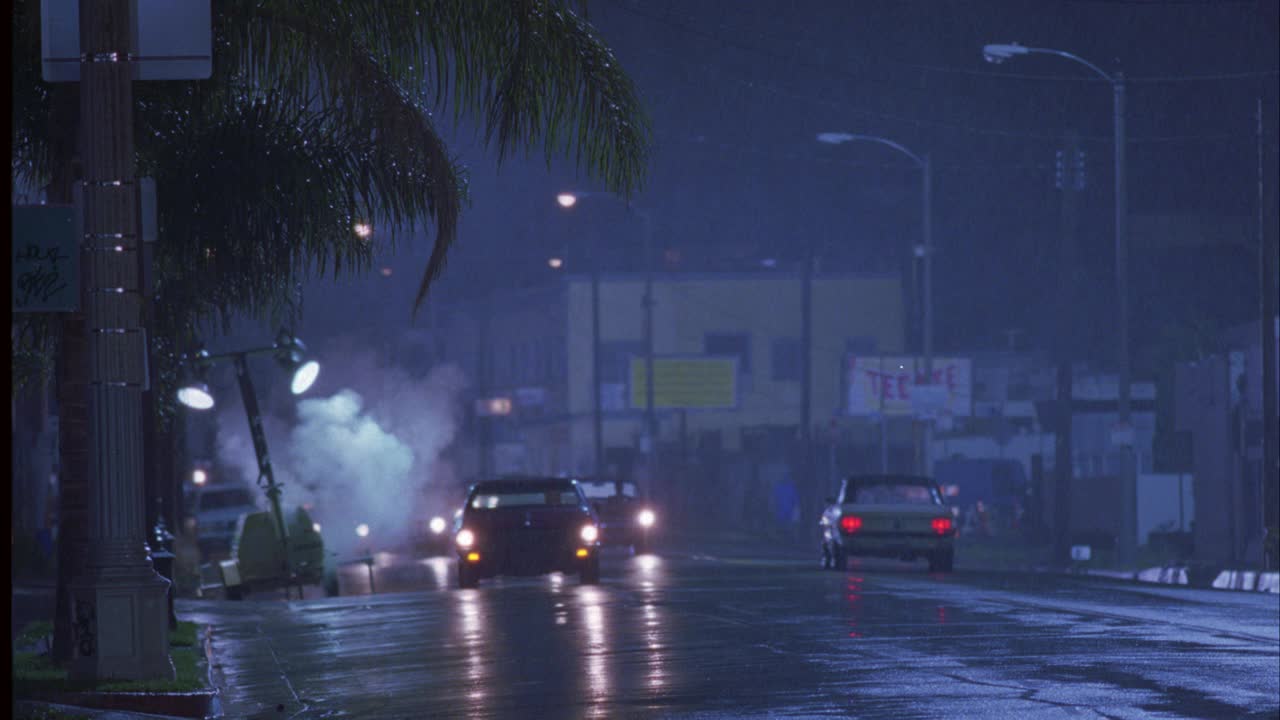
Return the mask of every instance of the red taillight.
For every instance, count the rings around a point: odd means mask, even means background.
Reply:
[[[861,517],[855,516],[843,516],[840,520],[840,525],[841,529],[844,534],[852,534],[862,527],[863,521]]]
[[[953,525],[952,519],[947,517],[941,517],[932,519],[932,527],[935,533],[941,535],[951,532]]]

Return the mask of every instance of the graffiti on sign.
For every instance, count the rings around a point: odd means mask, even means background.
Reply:
[[[76,253],[75,212],[73,208],[61,206],[18,206],[13,208],[12,236],[13,248],[12,280],[13,284],[12,308],[14,312],[62,312],[73,311],[77,308],[79,260]]]

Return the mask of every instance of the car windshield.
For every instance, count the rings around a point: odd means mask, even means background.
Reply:
[[[207,492],[202,494],[200,500],[200,511],[216,510],[234,507],[253,506],[253,497],[247,490],[237,489],[224,490]]]
[[[585,482],[580,484],[584,494],[588,499],[604,499],[617,496],[617,488],[615,483],[610,481],[596,481],[592,482]],[[636,488],[634,483],[623,483],[621,496],[634,498],[636,495]]]
[[[477,492],[470,501],[470,508],[474,510],[489,510],[515,507],[558,506],[577,506],[581,501],[576,491],[559,489],[533,490],[522,488],[518,489]]]
[[[905,504],[942,505],[942,500],[934,486],[920,483],[909,483],[897,481],[873,479],[862,481],[851,481],[850,486],[846,493],[845,502],[857,504]]]

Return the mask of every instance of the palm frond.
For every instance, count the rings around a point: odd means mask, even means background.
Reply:
[[[648,126],[633,86],[607,47],[568,2],[553,0],[437,0],[433,3],[407,0],[367,0],[335,4],[326,0],[241,0],[236,14],[253,15],[255,22],[226,23],[227,44],[236,55],[234,64],[251,79],[271,80],[273,89],[299,101],[314,92],[349,125],[368,128],[379,140],[379,152],[420,152],[425,167],[438,172],[453,166],[442,143],[424,142],[436,138],[426,107],[433,87],[436,106],[453,100],[455,112],[470,111],[484,118],[486,137],[504,158],[515,145],[542,145],[548,159],[559,152],[570,153],[611,188],[625,194],[637,189],[647,160]],[[464,187],[457,173],[434,186],[439,194],[428,198],[428,215],[436,220],[436,240],[414,306],[419,308],[432,282],[439,276],[454,238],[461,192],[450,197],[447,186]]]

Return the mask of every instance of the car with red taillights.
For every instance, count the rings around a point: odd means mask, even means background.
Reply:
[[[824,568],[845,569],[849,557],[885,557],[913,561],[919,558],[927,559],[930,572],[949,572],[953,569],[955,528],[952,514],[934,480],[928,477],[905,475],[856,475],[843,479],[838,497],[827,498],[827,506],[820,519],[821,557]]]
[[[599,523],[577,481],[565,478],[513,476],[478,483],[469,490],[455,537],[458,560],[458,585],[463,588],[475,588],[481,579],[501,575],[537,575],[555,572],[576,573],[583,584],[597,584],[600,578]]]

